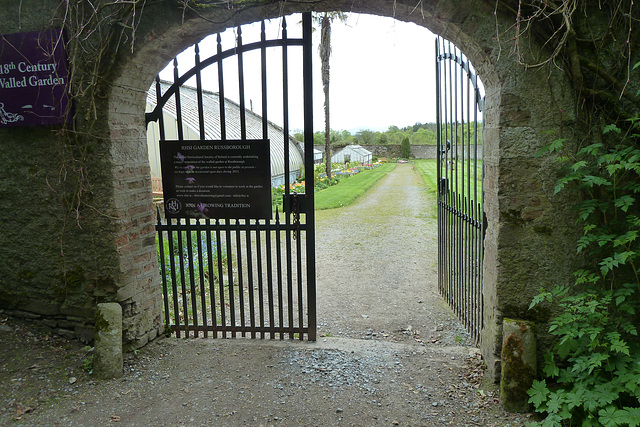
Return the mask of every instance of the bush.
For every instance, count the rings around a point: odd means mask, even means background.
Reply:
[[[402,158],[406,158],[407,159],[411,157],[411,151],[410,142],[408,137],[404,137],[401,143],[400,151],[401,149],[400,155]]]
[[[640,204],[637,198],[640,191],[640,120],[634,119],[629,122],[628,130],[624,132],[615,125],[605,127],[605,137],[613,142],[608,147],[599,142],[584,148],[573,158],[565,152],[562,139],[555,141],[544,151],[558,155],[558,159],[569,165],[564,176],[558,182],[555,192],[579,190],[584,196],[578,207],[579,222],[583,225],[583,236],[577,241],[577,252],[585,255],[588,265],[575,273],[574,286],[560,286],[550,292],[542,292],[534,298],[531,307],[541,304],[555,302],[559,304],[560,312],[550,323],[549,332],[557,338],[557,344],[546,354],[543,371],[546,378],[535,382],[529,391],[530,401],[537,411],[546,415],[541,425],[640,426],[640,347],[637,328],[640,310]]]

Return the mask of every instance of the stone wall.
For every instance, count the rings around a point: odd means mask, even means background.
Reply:
[[[114,167],[114,142],[126,141],[127,152],[134,145],[126,131],[128,123],[118,132],[107,123],[107,102],[99,98],[95,110],[101,112],[88,122],[84,114],[78,114],[74,123],[77,134],[63,130],[63,126],[11,128],[0,128],[0,169],[0,221],[3,225],[0,241],[0,308],[4,313],[39,320],[62,335],[76,336],[86,341],[93,340],[95,306],[101,302],[120,302],[125,313],[125,341],[129,347],[138,347],[156,336],[160,326],[160,293],[155,251],[155,237],[146,146],[130,157],[135,159],[134,165]],[[22,2],[6,2],[0,22],[0,33],[37,31],[56,24],[54,11],[58,5],[57,1],[26,0]],[[74,99],[74,108],[79,112],[88,110],[86,99]],[[130,113],[141,124],[140,111],[136,110]],[[127,103],[123,99],[118,108],[122,110]]]
[[[45,319],[49,326],[63,334],[75,334],[85,339],[91,339],[95,300],[108,297],[109,291],[117,279],[117,264],[111,232],[115,228],[108,216],[111,211],[111,172],[105,145],[97,141],[92,141],[82,147],[69,143],[60,126],[44,127],[0,128],[0,221],[2,228],[0,235],[0,308],[20,316]],[[49,27],[57,1],[28,0],[23,2],[5,2],[0,20],[0,33],[28,32]],[[82,204],[76,196],[82,192]]]

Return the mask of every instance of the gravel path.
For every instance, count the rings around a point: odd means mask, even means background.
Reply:
[[[126,355],[124,379],[98,382],[80,368],[87,355],[81,344],[56,337],[26,321],[0,318],[0,425],[59,426],[92,426],[116,423],[128,426],[334,426],[439,426],[443,425],[496,426],[521,426],[529,417],[501,411],[492,385],[482,382],[482,361],[476,349],[469,345],[467,334],[438,296],[436,288],[435,212],[412,165],[400,165],[354,206],[317,214],[318,307],[320,339],[315,343],[240,339],[158,339],[137,353]]]
[[[353,206],[332,211],[317,212],[317,268],[319,333],[360,338],[388,339],[394,341],[410,338],[441,342],[446,345],[470,345],[468,334],[439,295],[437,289],[437,224],[435,198],[429,196],[417,171],[409,163],[399,165]]]

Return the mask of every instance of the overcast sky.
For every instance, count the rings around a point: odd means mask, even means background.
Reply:
[[[335,21],[332,28],[331,83],[331,128],[337,130],[349,130],[353,132],[357,129],[385,130],[392,125],[400,127],[411,125],[417,122],[435,122],[434,35],[426,29],[416,25],[370,15],[349,14],[346,23]],[[320,30],[314,32],[314,130],[324,129],[323,100],[318,49]],[[250,72],[245,76],[247,108],[253,102],[254,111],[260,114],[260,95],[258,73],[254,77]],[[290,86],[293,94],[301,84],[295,63],[300,63],[294,52],[290,56]],[[290,130],[302,129],[302,113],[298,105],[293,102],[290,106]],[[282,126],[281,101],[271,99],[267,117]],[[209,37],[199,44],[202,58],[215,53],[215,37]],[[225,87],[234,87],[233,79],[237,72],[237,62],[225,65]],[[193,65],[193,50],[189,50],[178,57],[180,73]],[[213,69],[203,75],[205,88],[217,92],[217,74]],[[259,25],[243,26],[243,39],[246,44],[259,34]],[[255,55],[245,55],[245,69],[258,70],[259,58],[257,51]],[[298,17],[288,20],[289,37],[298,36],[301,31]],[[278,20],[272,20],[267,28],[267,37],[273,36],[279,29]],[[225,89],[225,96],[237,101],[237,91]],[[270,79],[269,92],[282,96],[274,84]],[[172,79],[172,71],[166,69],[160,74],[163,78]],[[236,38],[232,30],[227,30],[226,34],[230,44]],[[274,68],[279,68],[280,58],[272,58]],[[223,49],[225,41],[223,34]]]
[[[337,22],[333,25],[331,68],[331,125],[333,129],[369,128],[373,130],[385,130],[392,125],[401,127],[420,122],[435,122],[435,107],[434,90],[435,86],[434,35],[424,27],[376,16],[351,14],[345,24]]]

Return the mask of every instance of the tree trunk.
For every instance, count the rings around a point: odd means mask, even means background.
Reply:
[[[330,70],[329,61],[331,50],[331,18],[327,12],[321,17],[321,37],[320,46],[321,68],[321,72],[324,96],[325,128],[325,150],[326,172],[328,178],[331,178],[331,160],[330,137],[329,89],[330,77]]]

